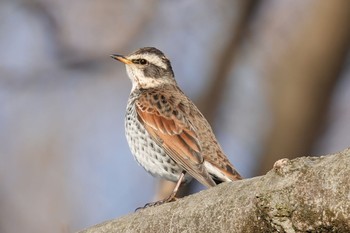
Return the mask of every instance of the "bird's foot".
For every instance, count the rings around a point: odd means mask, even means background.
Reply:
[[[145,209],[149,207],[155,207],[161,205],[165,203],[173,202],[177,200],[178,198],[174,197],[176,196],[170,195],[169,197],[162,200],[161,200],[154,202],[147,203],[145,206],[137,208],[135,211],[135,212],[139,210]]]

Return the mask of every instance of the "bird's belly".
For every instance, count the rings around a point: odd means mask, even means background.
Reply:
[[[126,119],[125,125],[126,135],[127,140],[132,153],[135,159],[145,170],[153,175],[172,181],[176,182],[178,180],[181,173],[184,170],[176,164],[165,152],[161,147],[156,144],[140,122],[139,122],[134,114],[127,114]],[[191,178],[186,176],[186,180]]]

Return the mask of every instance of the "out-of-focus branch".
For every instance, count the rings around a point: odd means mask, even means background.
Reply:
[[[172,203],[139,211],[133,214],[117,219],[105,222],[82,231],[80,233],[146,232],[350,232],[350,181],[348,177],[350,173],[350,148],[338,153],[321,157],[303,157],[293,160],[283,159],[276,162],[272,170],[263,176],[230,183],[226,183]]]
[[[251,18],[254,12],[255,7],[259,4],[260,1],[246,0],[248,1],[241,1],[240,16],[232,24],[232,32],[230,33],[231,37],[228,41],[227,45],[223,47],[221,55],[216,62],[217,66],[214,69],[212,76],[210,87],[205,93],[205,94],[201,99],[198,105],[204,115],[205,115],[208,122],[212,123],[214,119],[220,103],[227,79],[228,79],[230,70],[231,70],[234,59],[237,54],[238,48],[247,28]]]

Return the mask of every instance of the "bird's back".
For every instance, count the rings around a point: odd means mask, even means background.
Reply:
[[[202,175],[208,174],[212,176],[207,179],[211,179],[215,182],[201,182],[208,186],[212,186],[218,183],[241,179],[241,177],[227,158],[223,152],[208,122],[191,100],[176,86],[172,85],[165,85],[160,88],[152,88],[140,90],[138,98],[136,102],[144,104],[139,104],[146,112],[150,109],[149,105],[156,109],[157,113],[155,114],[160,114],[166,118],[175,120],[180,127],[187,128],[195,134],[190,142],[186,142],[190,147],[192,142],[198,144],[198,155],[195,149],[190,152],[190,153],[194,154],[205,171]],[[186,167],[182,166],[185,169],[186,171]],[[158,139],[158,144],[160,143]],[[159,146],[164,147],[164,145]]]

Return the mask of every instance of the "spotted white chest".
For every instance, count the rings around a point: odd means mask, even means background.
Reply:
[[[178,180],[181,173],[184,170],[176,164],[165,152],[162,147],[158,146],[157,144],[151,137],[137,118],[137,115],[134,104],[129,102],[127,109],[125,120],[125,127],[126,137],[131,151],[136,161],[148,172],[154,176],[156,176],[172,181],[176,182]],[[189,176],[185,177],[187,183],[192,177]]]

